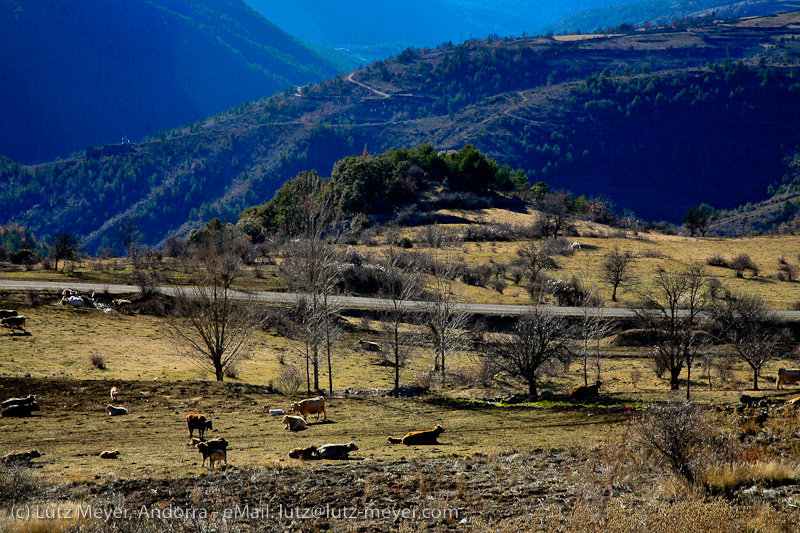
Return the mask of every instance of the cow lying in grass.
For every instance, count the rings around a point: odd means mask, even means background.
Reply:
[[[6,454],[0,461],[5,465],[10,466],[21,466],[32,467],[32,459],[41,457],[41,454],[35,448],[24,452],[17,451]]]
[[[6,400],[0,404],[2,408],[2,417],[30,417],[33,411],[39,411],[40,407],[36,401],[34,395],[28,395],[27,397],[21,398],[11,398]]]
[[[317,455],[319,459],[344,460],[348,459],[350,451],[355,451],[359,449],[353,441],[347,444],[326,444],[317,450]]]
[[[285,415],[282,421],[285,430],[297,431],[306,429],[306,421],[301,417],[297,416]]]
[[[597,380],[595,384],[590,386],[580,386],[573,389],[570,395],[570,399],[575,400],[581,400],[592,397],[597,397],[599,394],[599,388],[601,387],[603,382],[601,380]]]
[[[288,454],[290,458],[302,460],[309,460],[318,459],[317,452],[317,446],[311,445],[304,448],[295,448],[291,450]]]
[[[120,406],[114,406],[109,404],[106,409],[110,416],[120,416],[128,414],[128,409],[124,407]]]
[[[432,430],[414,431],[408,433],[401,439],[396,438],[391,436],[387,438],[388,442],[392,444],[401,443],[405,445],[429,445],[438,444],[437,440],[439,435],[444,432],[443,428],[439,425],[436,425]]]

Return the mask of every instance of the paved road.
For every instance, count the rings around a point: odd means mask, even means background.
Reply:
[[[139,292],[138,287],[130,285],[113,285],[98,283],[79,283],[32,281],[0,280],[0,290],[22,291],[27,290],[44,290],[60,292],[69,287],[84,294],[108,292],[110,294],[130,294]],[[635,310],[623,308],[584,309],[577,307],[549,307],[544,308],[549,312],[566,316],[583,316],[585,312],[595,314],[598,310],[602,316],[610,318],[627,318],[635,316]],[[530,306],[494,304],[462,304],[459,309],[468,313],[502,315],[514,315],[523,314],[532,308]],[[355,309],[385,309],[390,307],[390,301],[378,298],[337,296],[331,299],[332,303],[344,308]],[[297,301],[301,294],[252,291],[233,291],[236,298],[273,303],[291,303]],[[776,316],[781,319],[800,320],[800,311],[777,311]],[[410,309],[425,309],[426,302],[407,302]],[[170,287],[162,287],[161,292],[168,294],[175,292]]]

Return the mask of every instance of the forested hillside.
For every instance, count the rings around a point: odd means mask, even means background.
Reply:
[[[286,181],[307,170],[330,177],[335,163],[344,157],[430,144],[436,151],[459,150],[470,144],[487,157],[526,173],[531,182],[545,181],[552,189],[569,189],[579,195],[607,197],[619,211],[632,210],[640,219],[678,222],[687,208],[705,202],[719,209],[730,209],[796,188],[795,154],[799,152],[797,135],[800,49],[797,42],[800,13],[729,23],[703,21],[643,30],[632,28],[618,35],[472,40],[462,45],[407,50],[393,58],[317,84],[310,84],[243,105],[229,113],[161,133],[146,142],[126,146],[125,153],[98,151],[55,163],[26,167],[5,160],[0,178],[0,224],[15,222],[31,228],[38,237],[67,229],[82,235],[88,251],[113,242],[119,220],[136,219],[150,244],[157,244],[174,232],[183,233],[215,217],[231,221],[245,208],[267,202]]]
[[[0,153],[19,161],[30,162],[53,160],[91,145],[119,142],[124,136],[132,140],[235,107],[293,85],[330,77],[337,72],[335,65],[264,19],[240,0],[187,1],[133,0],[122,2],[98,0],[71,2],[0,0]]]

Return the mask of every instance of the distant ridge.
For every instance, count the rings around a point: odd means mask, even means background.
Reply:
[[[119,142],[123,135],[136,141],[161,129],[170,129],[274,93],[292,85],[299,85],[336,75],[336,66],[262,17],[240,0],[82,0],[77,2],[0,0],[0,154],[28,163],[55,159],[89,146]]]

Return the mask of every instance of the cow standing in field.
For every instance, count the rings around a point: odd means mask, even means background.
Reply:
[[[17,310],[5,309],[4,310],[0,310],[0,319],[18,316],[18,314]]]
[[[776,389],[782,389],[783,383],[795,383],[800,382],[800,370],[794,369],[788,369],[782,368],[778,370],[778,376],[776,382]]]
[[[193,436],[194,429],[198,431],[199,437],[202,441],[204,438],[204,434],[206,430],[212,430],[212,420],[207,420],[205,416],[203,415],[193,413],[189,413],[186,418],[190,440]]]
[[[309,414],[317,414],[316,418],[319,419],[319,414],[322,413],[325,420],[327,417],[325,411],[325,402],[323,396],[310,399],[306,399],[291,404],[291,412],[298,412],[303,419],[307,420]]]
[[[12,335],[16,329],[20,329],[24,332],[26,332],[26,318],[23,316],[11,316],[0,319],[0,323],[3,327],[7,327],[11,329]]]

